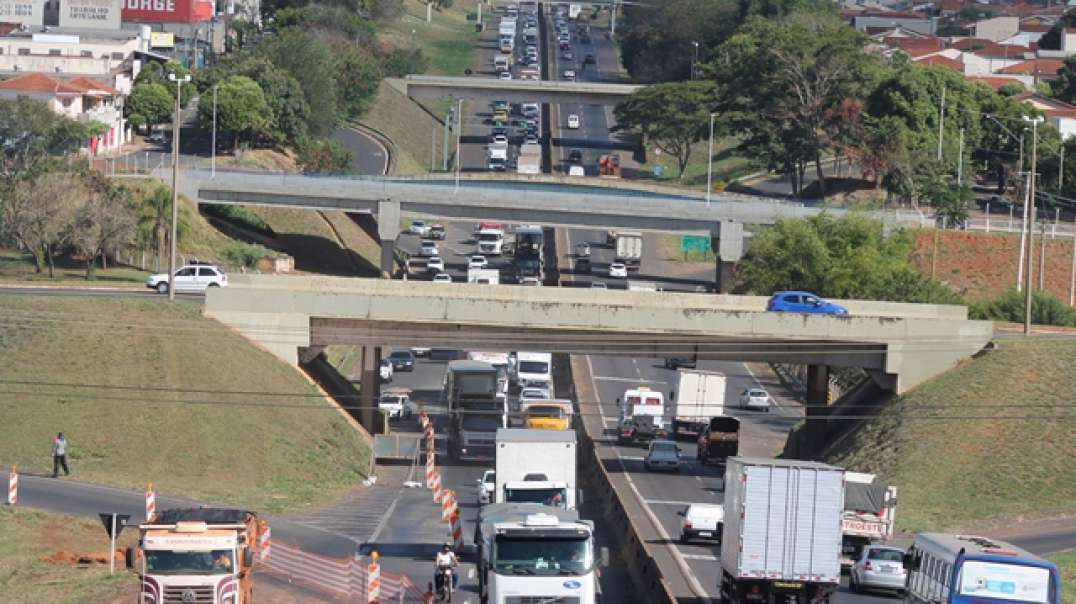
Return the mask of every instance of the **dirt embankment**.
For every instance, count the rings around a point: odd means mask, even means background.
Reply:
[[[935,277],[955,292],[971,300],[992,297],[1015,287],[1020,239],[1019,234],[948,231],[939,233],[936,270]],[[1045,287],[1050,294],[1064,301],[1068,301],[1073,255],[1072,240],[1058,236],[1053,240],[1047,230],[1045,253]],[[917,269],[929,275],[931,271],[934,231],[924,230],[917,235],[912,261]],[[1033,247],[1034,283],[1037,288],[1042,246],[1040,236],[1036,234]]]

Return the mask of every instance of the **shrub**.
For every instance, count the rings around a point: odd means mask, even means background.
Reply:
[[[969,308],[969,316],[974,319],[1001,321],[1020,323],[1024,322],[1025,304],[1025,294],[1012,289],[995,298],[973,303]],[[1038,291],[1032,293],[1032,324],[1076,327],[1076,310],[1066,305],[1056,298],[1044,292]]]
[[[270,255],[271,251],[261,246],[257,245],[235,242],[224,249],[223,254],[226,260],[233,266],[240,266],[250,268],[256,267],[257,263],[263,258]]]

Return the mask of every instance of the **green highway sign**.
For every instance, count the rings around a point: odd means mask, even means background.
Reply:
[[[709,251],[711,242],[709,236],[689,235],[682,236],[680,245],[682,253],[688,253],[692,252],[705,253]]]

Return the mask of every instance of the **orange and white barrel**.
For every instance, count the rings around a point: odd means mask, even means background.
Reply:
[[[151,482],[148,484],[145,496],[145,501],[146,521],[150,522],[155,514],[156,507],[155,500],[155,493]]]
[[[16,505],[18,498],[18,478],[17,469],[14,464],[9,475],[9,481],[7,503],[12,506]]]
[[[464,548],[462,528],[459,512],[457,511],[451,516],[451,528],[454,546],[455,550],[458,552],[462,552]]]
[[[368,603],[373,604],[379,602],[380,596],[381,579],[380,574],[380,567],[378,561],[379,556],[376,551],[371,553],[371,562],[367,567],[367,584],[366,589],[367,597],[366,599]]]
[[[271,548],[271,527],[266,526],[259,537],[258,550],[258,554],[259,560],[264,560],[269,557]]]

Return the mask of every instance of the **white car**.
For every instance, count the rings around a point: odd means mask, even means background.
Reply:
[[[379,367],[380,377],[382,382],[391,382],[394,374],[394,370],[391,361],[387,358],[381,359]]]
[[[197,293],[204,292],[211,287],[225,287],[229,284],[227,274],[220,268],[212,265],[202,264],[184,266],[178,269],[174,275],[175,292],[193,292]],[[161,294],[169,293],[170,281],[166,272],[148,276],[144,284],[149,288],[157,290]]]
[[[574,70],[565,70],[563,73],[563,78],[567,80],[575,80],[576,76],[576,74]]]
[[[567,120],[567,127],[570,129],[576,129],[580,128],[580,117],[576,114],[569,114]],[[566,78],[568,73],[572,73],[574,78],[574,72],[566,72]]]
[[[506,71],[499,73],[499,79],[504,80],[512,80],[513,78],[511,72]]]
[[[423,220],[413,220],[409,227],[409,233],[420,237],[428,235],[431,227]]]
[[[409,396],[405,394],[387,393],[380,396],[378,406],[380,410],[387,412],[389,419],[397,419],[410,417],[413,411]]]
[[[712,539],[720,543],[722,535],[724,516],[724,509],[722,504],[712,504],[692,503],[682,514],[683,518],[680,542],[687,543],[693,539],[700,538]]]
[[[419,255],[427,257],[435,257],[440,255],[436,244],[432,242],[428,241],[424,241],[420,246],[419,251]]]
[[[549,390],[544,388],[528,387],[521,390],[519,397],[522,400],[547,400],[551,398]]]
[[[478,502],[479,506],[491,503],[493,499],[493,495],[495,488],[495,470],[485,470],[482,477],[477,480],[478,484]]]
[[[479,255],[474,255],[469,258],[468,267],[470,269],[474,268],[477,269],[482,269],[487,267],[489,263],[485,256]]]
[[[627,278],[627,269],[625,264],[620,262],[614,262],[609,265],[608,273],[609,277],[614,278]]]
[[[427,272],[444,273],[445,267],[443,259],[439,256],[433,256],[428,259],[427,264]]]
[[[759,409],[768,412],[770,409],[770,397],[764,389],[758,388],[748,388],[741,393],[740,400],[740,407],[744,409]]]
[[[491,143],[496,145],[497,144],[501,144],[505,145],[509,144],[509,140],[507,135],[501,134],[494,134],[491,139]]]
[[[520,285],[526,286],[537,287],[543,286],[541,282],[537,277],[525,277],[520,281]]]
[[[453,283],[451,276],[446,273],[442,272],[434,276],[432,281],[435,283]]]

